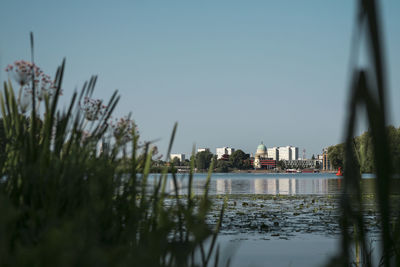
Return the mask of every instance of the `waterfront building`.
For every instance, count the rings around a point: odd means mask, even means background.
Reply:
[[[292,151],[290,146],[284,146],[286,147],[281,147],[277,148],[279,149],[279,161],[282,160],[292,160]]]
[[[298,160],[299,158],[299,148],[297,147],[290,147],[291,153],[291,160]]]
[[[216,151],[217,159],[222,159],[227,158],[228,155],[228,157],[236,150],[233,148],[227,147],[223,147],[221,148],[216,148]]]
[[[262,141],[261,143],[257,148],[254,159],[250,159],[251,164],[253,165],[255,169],[259,169],[261,168],[268,169],[272,169],[276,168],[276,160],[273,159],[268,156],[268,151],[265,145],[264,145]]]
[[[274,147],[270,148],[267,148],[267,153],[270,159],[271,157],[274,160],[279,161],[279,151],[278,147]]]
[[[298,160],[299,158],[299,148],[297,147],[289,146],[285,146],[283,147],[278,147],[278,161],[283,160]]]
[[[328,155],[328,148],[324,148],[323,150],[322,159],[322,169],[326,171],[330,171],[333,170],[333,169],[330,162]]]
[[[316,167],[316,163],[318,160],[307,159],[305,160],[283,160],[283,165],[288,169],[301,169],[310,168],[314,168]]]
[[[171,162],[174,158],[178,158],[180,162],[186,161],[185,160],[185,154],[170,154],[170,158]]]
[[[210,149],[208,148],[198,148],[197,151],[197,153],[203,152],[207,152],[205,151],[210,152]]]

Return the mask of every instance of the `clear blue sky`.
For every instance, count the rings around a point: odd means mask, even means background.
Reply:
[[[75,88],[80,88],[92,74],[99,75],[96,96],[106,100],[117,88],[122,97],[116,112],[117,117],[132,112],[144,140],[161,139],[156,143],[164,154],[173,124],[177,120],[179,124],[173,153],[189,153],[194,142],[199,147],[210,147],[215,154],[215,147],[231,146],[252,154],[261,140],[268,146],[296,145],[307,150],[307,156],[319,153],[323,147],[341,142],[347,105],[348,63],[351,31],[354,19],[355,1],[344,0],[274,1],[185,1],[143,1],[26,1],[2,0],[0,6],[0,50],[1,80],[8,78],[3,70],[7,64],[19,59],[29,59],[29,31],[35,32],[36,62],[47,73],[53,75],[64,56],[67,60],[63,99],[67,102]],[[399,127],[400,121],[400,0],[383,0],[382,5],[386,49],[389,66],[391,122]]]

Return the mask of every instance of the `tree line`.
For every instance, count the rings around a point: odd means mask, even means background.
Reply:
[[[187,159],[182,161],[177,158],[173,158],[171,161],[171,167],[182,166],[190,166],[190,161],[193,160],[195,168],[200,171],[204,171],[208,170],[211,165],[212,161],[214,161],[214,171],[219,172],[228,172],[234,170],[242,170],[251,169],[252,167],[250,159],[250,155],[246,153],[239,149],[232,153],[227,160],[225,159],[217,159],[217,155],[215,155],[209,151],[205,151],[199,152],[191,156],[190,160]],[[152,162],[152,171],[157,172],[163,166],[167,163],[161,160],[157,160]]]
[[[358,136],[353,139],[353,149],[355,150],[357,158],[357,162],[362,173],[374,173],[376,169],[375,170],[374,157],[374,149],[370,132],[366,130],[362,135]],[[386,131],[389,143],[391,156],[392,160],[392,165],[396,172],[400,174],[400,127],[398,128],[391,125],[386,127]],[[345,150],[344,143],[343,143],[328,147],[328,158],[333,168],[342,168],[345,164]]]

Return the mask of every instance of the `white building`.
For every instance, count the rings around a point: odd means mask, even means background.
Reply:
[[[203,152],[207,152],[205,151],[209,152],[211,150],[208,148],[198,148],[197,151],[197,153]]]
[[[283,147],[278,147],[277,150],[278,156],[276,160],[280,161],[281,160],[298,160],[299,158],[299,148],[297,147],[290,146],[287,146]],[[268,149],[268,154],[270,155],[269,151]]]
[[[174,158],[177,158],[181,161],[179,162],[185,161],[185,154],[170,154],[170,158],[171,162]]]
[[[274,160],[280,161],[279,160],[279,151],[278,147],[271,147],[273,148],[269,148],[268,147],[267,152],[268,157],[273,159]]]
[[[299,148],[297,147],[290,147],[292,157],[291,160],[298,160],[299,158]]]
[[[290,146],[286,146],[284,147],[280,147],[278,148],[279,152],[279,160],[292,160],[292,151]]]
[[[283,163],[284,167],[290,169],[298,169],[311,168],[315,168],[317,164],[315,163],[319,160],[306,159],[308,160],[284,160]]]
[[[220,148],[216,148],[216,151],[217,159],[221,159],[223,156],[224,155],[232,155],[232,153],[236,150],[233,148],[227,147],[224,147]]]

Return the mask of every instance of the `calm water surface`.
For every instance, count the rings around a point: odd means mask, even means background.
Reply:
[[[296,235],[287,240],[283,240],[278,237],[274,237],[267,233],[256,234],[252,233],[238,233],[236,234],[220,235],[217,240],[221,247],[222,257],[231,256],[231,267],[245,266],[324,266],[335,253],[339,247],[340,237],[310,233],[306,234]],[[250,173],[216,173],[212,175],[209,194],[234,194],[239,195],[243,194],[298,195],[316,195],[339,194],[344,184],[342,178],[330,173],[304,174],[300,173],[290,174],[284,174],[266,173],[262,174]],[[194,174],[193,188],[194,194],[203,194],[207,174]],[[374,193],[374,175],[363,175],[362,183],[363,191],[369,193]],[[188,174],[178,174],[178,186],[179,194],[187,194]],[[173,192],[175,188],[173,181],[169,175],[166,191]],[[155,181],[159,175],[152,175],[151,180]]]
[[[334,174],[328,173],[302,174],[304,173],[286,174],[266,173],[262,174],[250,173],[216,173],[212,175],[210,186],[210,194],[269,194],[274,195],[278,194],[283,195],[321,194],[336,194],[340,193],[343,185],[342,179]],[[200,173],[194,175],[193,185],[195,194],[201,194],[204,190],[207,174]],[[365,193],[373,193],[373,188],[374,184],[373,175],[363,175],[362,185]],[[178,174],[178,186],[180,194],[187,194],[188,174]],[[172,179],[169,179],[167,185],[167,191],[173,192],[175,188]],[[158,177],[156,174],[152,177]]]

